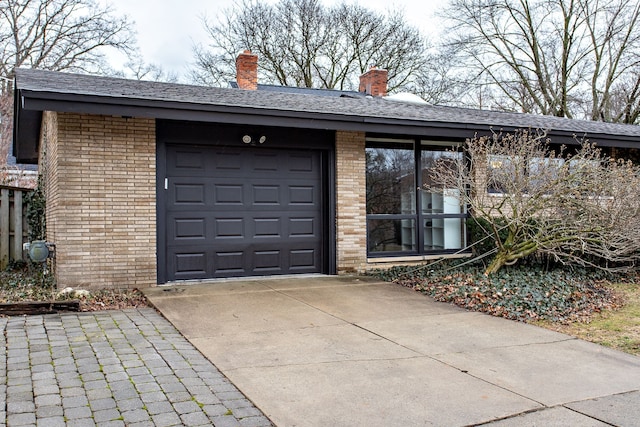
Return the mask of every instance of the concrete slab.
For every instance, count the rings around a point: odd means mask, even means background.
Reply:
[[[567,403],[632,391],[640,390],[640,358],[576,339],[566,341],[489,349],[470,352],[454,353],[439,355],[438,359],[459,369],[467,371],[472,375],[530,398],[549,407]]]
[[[436,302],[432,298],[427,298],[413,290],[394,284],[379,282],[366,282],[358,286],[346,286],[342,283],[337,283],[333,286],[285,288],[277,287],[282,293],[312,306],[327,313],[340,318],[348,322],[355,323],[375,320],[394,319],[416,316],[424,316],[457,313],[464,313],[465,311],[455,306]]]
[[[270,289],[278,291],[285,291],[290,290],[341,286],[354,287],[375,284],[373,285],[389,284],[369,276],[338,276],[316,275],[310,275],[306,276],[290,276],[282,278],[273,278],[259,279],[259,282]]]
[[[560,406],[546,409],[524,414],[518,416],[503,420],[492,422],[485,425],[493,427],[565,427],[569,426],[592,427],[604,427],[610,425]]]
[[[189,339],[200,337],[231,335],[247,332],[262,332],[295,328],[299,328],[340,324],[341,320],[281,293],[270,290],[264,292],[260,283],[254,283],[249,290],[244,287],[236,292],[206,293],[189,294],[188,291],[175,297],[156,297],[152,294],[146,294],[157,308]]]
[[[445,353],[456,353],[461,352],[472,353],[485,349],[539,343],[547,343],[573,339],[565,335],[530,325],[509,321],[479,313],[461,311],[454,314],[444,314],[437,316],[425,316],[386,320],[363,322],[357,324],[363,328],[386,338],[422,354],[434,356]]]
[[[627,427],[635,427],[640,426],[639,407],[640,409],[640,390],[635,392],[613,395],[579,402],[575,402],[565,405],[567,407],[573,410],[616,426]],[[640,383],[640,378],[636,377],[637,382]]]
[[[531,425],[593,425],[593,419],[605,421],[606,405],[617,405],[630,414],[627,418],[610,418],[616,422],[640,419],[640,408],[635,394],[615,400],[613,394],[637,392],[640,388],[640,358],[611,350],[529,325],[469,312],[441,303],[402,287],[365,278],[333,277],[305,277],[263,280],[218,282],[145,291],[151,302],[250,399],[280,426],[317,426],[472,425],[500,420],[505,423],[522,421]],[[560,406],[577,405],[570,411]]]
[[[413,358],[421,355],[360,328],[346,324],[307,328],[298,328],[286,330],[247,332],[239,332],[220,335],[214,338],[195,338],[190,341],[214,360],[219,369],[230,369],[284,365],[296,365],[342,361],[392,359]]]
[[[245,280],[241,281],[237,280],[228,280],[224,281],[204,281],[182,282],[178,285],[162,286],[145,289],[145,294],[155,298],[172,298],[180,296],[189,297],[204,295],[216,295],[243,292],[263,292],[273,290],[269,287],[264,285],[261,280]]]
[[[186,281],[145,289],[145,294],[155,299],[162,298],[174,298],[178,296],[190,297],[197,296],[229,294],[234,294],[240,292],[259,292],[314,288],[324,287],[347,286],[351,287],[360,285],[385,284],[371,277],[309,275],[300,276],[281,276],[273,278],[246,278],[218,279],[199,281]]]
[[[450,426],[471,425],[541,407],[537,403],[472,377],[432,359],[423,357],[413,359],[339,362],[318,364],[246,368],[224,372],[239,389],[248,391],[253,402],[278,426],[368,426]]]

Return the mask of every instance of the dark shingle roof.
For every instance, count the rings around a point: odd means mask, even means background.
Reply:
[[[625,146],[637,146],[640,142],[640,127],[636,126],[568,119],[548,116],[405,103],[386,100],[382,98],[323,96],[322,91],[289,91],[261,90],[256,91],[131,80],[26,69],[17,69],[16,74],[16,90],[21,102],[16,103],[18,109],[29,111],[68,111],[187,120],[270,125],[341,130],[359,130],[383,134],[459,138],[494,129],[537,128],[549,130],[552,136],[568,139],[585,135],[602,145]]]
[[[266,91],[273,92],[290,93],[336,97],[350,97],[363,98],[367,96],[363,93],[353,91],[339,90],[335,89],[317,88],[297,87],[276,85],[258,84],[256,89],[259,91]],[[238,89],[239,87],[236,81],[231,81],[229,84],[231,88]]]

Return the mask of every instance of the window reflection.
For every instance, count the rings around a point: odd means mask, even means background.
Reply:
[[[375,220],[367,220],[368,234],[368,252],[391,252],[416,251],[415,236],[415,220],[411,219],[401,219]]]
[[[449,150],[440,142],[423,143],[416,149],[413,143],[397,141],[381,142],[368,143],[366,150],[367,246],[369,254],[392,254],[453,252],[466,246],[466,231],[465,227],[466,209],[462,204],[459,189],[443,188],[434,192],[430,179],[431,170],[436,166],[457,167],[463,156],[461,152]],[[423,188],[425,184],[430,184],[432,193]]]
[[[414,169],[413,146],[397,148],[366,148],[367,175],[366,180],[367,214],[388,214],[415,213],[415,195],[416,187]]]
[[[518,173],[524,169],[520,163],[522,162],[518,156],[513,157],[504,155],[488,155],[488,162],[487,191],[490,193],[504,193],[514,186],[514,183],[518,181]]]
[[[528,172],[528,187],[530,193],[551,193],[551,188],[560,176],[565,161],[561,158],[546,158],[538,157],[529,159]]]

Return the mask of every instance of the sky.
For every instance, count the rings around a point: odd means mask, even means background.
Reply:
[[[118,15],[125,14],[135,23],[134,27],[137,32],[137,40],[144,62],[159,65],[166,71],[181,76],[185,76],[192,57],[192,46],[196,43],[206,42],[206,35],[202,23],[202,16],[213,18],[224,10],[234,5],[234,0],[105,0],[105,3],[110,3]],[[435,8],[445,2],[441,0],[358,0],[357,3],[382,13],[399,8],[403,10],[409,23],[420,28],[426,34],[430,33],[436,22],[432,16]],[[337,0],[324,0],[327,5],[333,4]],[[272,4],[278,0],[265,0]],[[353,1],[346,0],[348,4]],[[119,58],[112,59],[117,62]]]

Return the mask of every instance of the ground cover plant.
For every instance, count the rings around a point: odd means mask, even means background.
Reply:
[[[606,286],[612,278],[604,272],[592,271],[582,268],[568,268],[547,270],[541,266],[507,267],[489,276],[485,275],[482,265],[469,265],[457,268],[446,264],[418,267],[395,267],[374,272],[378,277],[398,283],[430,296],[439,301],[454,303],[465,308],[515,320],[526,321],[543,319],[554,322],[565,323],[578,320],[586,320],[590,316],[605,309],[618,307],[620,303],[616,293]]]
[[[0,272],[0,303],[14,303],[30,301],[64,301],[72,299],[80,299],[80,310],[85,311],[91,311],[140,307],[147,305],[146,298],[138,289],[114,290],[93,290],[86,292],[62,292],[57,287],[53,276],[44,266],[21,262],[12,264],[5,270]]]
[[[418,291],[439,301],[451,303],[464,308],[514,320],[532,323],[634,354],[640,354],[640,293],[639,278],[636,273],[613,274],[595,269],[563,266],[554,268],[547,265],[533,263],[505,268],[491,275],[484,275],[484,265],[477,263],[457,267],[450,261],[418,266],[405,266],[376,270],[370,273],[386,281],[391,281]]]

